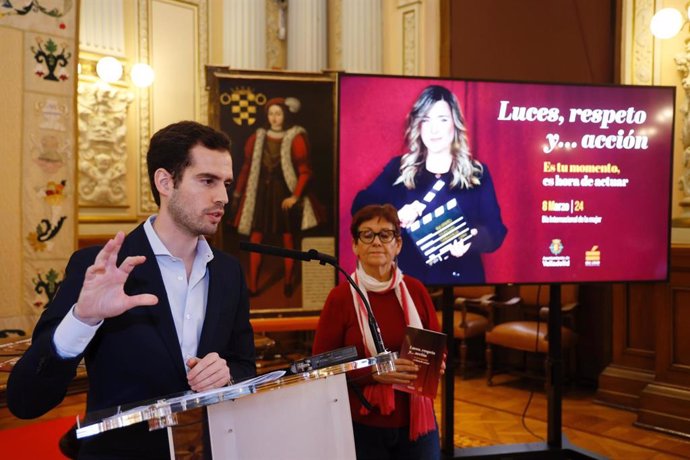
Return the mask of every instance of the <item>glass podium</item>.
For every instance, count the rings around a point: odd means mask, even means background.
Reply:
[[[230,386],[198,393],[188,392],[87,414],[85,419],[77,425],[77,438],[95,436],[106,431],[146,422],[150,430],[167,429],[171,459],[213,458],[218,459],[238,458],[271,459],[286,457],[308,459],[312,458],[355,459],[355,453],[345,372],[374,366],[377,373],[393,371],[396,353],[386,352],[374,357],[356,360],[305,372],[287,375],[285,370],[271,372]]]

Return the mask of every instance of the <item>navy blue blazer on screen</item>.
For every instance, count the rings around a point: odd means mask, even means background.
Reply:
[[[89,383],[87,413],[163,397],[189,390],[183,358],[161,273],[142,225],[126,236],[118,257],[118,264],[129,255],[145,255],[147,260],[133,270],[124,286],[128,295],[147,293],[157,295],[158,305],[136,307],[119,316],[105,320],[83,354],[72,359],[63,359],[57,354],[52,340],[56,327],[76,302],[82,286],[86,270],[93,262],[101,247],[88,248],[75,252],[68,263],[63,283],[35,327],[31,346],[15,366],[9,378],[7,389],[8,408],[20,418],[35,418],[47,412],[61,402],[82,358],[86,365]],[[208,263],[209,283],[207,306],[197,354],[200,358],[214,351],[228,362],[233,380],[238,381],[254,376],[256,371],[253,332],[249,320],[248,294],[240,264],[234,257],[214,249],[214,258]],[[97,457],[101,454],[134,458],[169,458],[165,430],[149,432],[146,422],[127,428],[112,430],[84,440],[80,455]]]
[[[501,246],[507,234],[507,229],[503,222],[492,179],[487,166],[483,164],[483,171],[480,177],[481,185],[468,189],[456,187],[436,194],[436,198],[426,212],[443,204],[442,196],[445,200],[455,197],[470,228],[474,228],[479,232],[471,240],[471,245],[468,251],[461,257],[450,256],[445,260],[430,266],[426,264],[426,257],[417,248],[408,231],[402,231],[402,249],[398,257],[398,265],[404,273],[418,279],[427,285],[473,285],[484,284],[486,280],[481,254],[493,252]],[[366,205],[389,203],[399,210],[406,204],[411,204],[416,200],[421,202],[438,179],[443,179],[446,184],[451,184],[453,174],[449,172],[436,176],[422,167],[415,177],[415,188],[409,189],[402,183],[395,183],[400,174],[401,155],[391,159],[373,182],[355,196],[351,209],[352,215]]]

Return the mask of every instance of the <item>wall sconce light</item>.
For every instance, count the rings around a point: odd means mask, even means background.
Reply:
[[[98,60],[96,67],[96,73],[101,80],[107,83],[114,83],[118,81],[122,78],[124,71],[123,64],[114,57],[107,56]],[[155,75],[153,69],[147,64],[139,63],[131,67],[130,76],[134,85],[140,88],[145,88],[149,86],[153,83]]]
[[[107,83],[113,83],[117,81],[122,77],[123,71],[123,66],[116,58],[108,56],[100,59],[97,63],[96,68],[96,72],[100,79]]]
[[[687,18],[690,18],[690,6],[686,5],[686,18],[683,18],[683,14],[678,10],[674,8],[664,8],[656,12],[652,18],[650,26],[651,33],[657,38],[662,39],[674,38],[687,22]]]
[[[149,86],[153,83],[155,76],[153,69],[147,64],[142,63],[138,63],[133,66],[130,72],[130,76],[135,86],[141,88],[145,88]]]

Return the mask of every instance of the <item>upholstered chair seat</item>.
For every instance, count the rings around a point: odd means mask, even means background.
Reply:
[[[530,321],[513,321],[496,325],[492,330],[486,332],[486,341],[492,344],[518,350],[529,352],[547,353],[549,345],[547,338],[547,324],[542,322]],[[561,327],[561,331],[562,345],[563,349],[568,349],[575,345],[577,338],[576,334],[570,329],[565,327]]]
[[[488,310],[489,325],[485,334],[487,370],[487,383],[491,386],[494,373],[494,364],[493,347],[497,346],[529,353],[547,354],[549,349],[548,324],[549,309],[548,305],[549,287],[531,286],[520,286],[519,295],[505,302],[493,301],[484,304]],[[560,306],[563,317],[563,326],[561,326],[561,340],[562,350],[570,354],[569,360],[571,368],[575,365],[576,360],[574,355],[577,336],[574,330],[574,311],[577,305],[577,286],[571,285],[564,285],[562,289],[562,302]],[[512,310],[519,318],[500,321],[499,310],[507,311]],[[529,311],[533,312],[530,317]]]

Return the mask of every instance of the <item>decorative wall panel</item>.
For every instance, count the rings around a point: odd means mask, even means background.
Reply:
[[[11,81],[13,87],[3,89],[21,95],[15,107],[21,107],[20,128],[4,132],[7,144],[19,146],[16,150],[4,152],[5,156],[20,157],[21,161],[6,161],[7,166],[16,168],[13,172],[19,178],[20,194],[15,196],[22,213],[5,215],[19,231],[19,240],[4,242],[10,260],[21,260],[20,264],[6,264],[6,270],[14,271],[21,283],[19,305],[13,301],[0,303],[0,330],[6,328],[30,329],[63,278],[66,263],[75,246],[76,215],[74,186],[75,182],[75,136],[74,99],[76,84],[76,32],[77,2],[69,0],[48,2],[6,0],[0,6],[0,29],[11,30],[18,39],[3,45],[3,62],[18,64],[14,68],[22,77]],[[17,292],[18,285],[0,286],[3,292]]]

